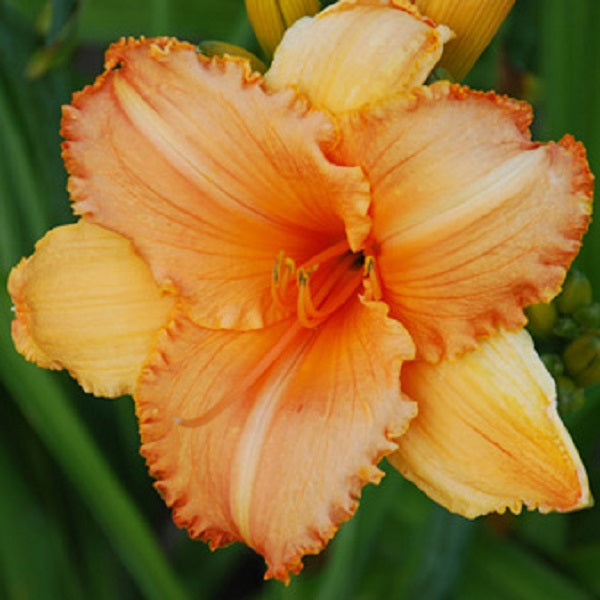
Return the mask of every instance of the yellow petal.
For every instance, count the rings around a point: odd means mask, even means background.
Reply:
[[[413,89],[413,93],[340,117],[343,139],[336,151],[336,160],[344,164],[361,164],[372,186],[373,232],[385,298],[394,316],[403,322],[416,342],[418,355],[432,361],[477,347],[477,339],[490,335],[500,326],[513,331],[525,324],[523,306],[548,300],[559,292],[566,270],[578,251],[589,221],[592,204],[593,182],[583,147],[567,135],[558,143],[539,144],[532,141],[528,127],[532,117],[529,105],[490,93],[475,92],[465,87],[441,82],[428,87]]]
[[[113,397],[132,392],[143,363],[151,350],[158,331],[166,322],[175,302],[173,297],[162,294],[154,281],[146,264],[134,251],[128,240],[103,228],[81,221],[76,224],[56,228],[47,233],[36,245],[36,252],[12,270],[8,285],[16,310],[16,317],[12,326],[13,339],[18,350],[29,360],[44,368],[67,369],[86,391],[100,396]]]
[[[435,28],[431,22],[423,18],[406,2],[393,1],[379,2],[372,0],[344,0],[333,5],[313,18],[302,19],[287,31],[276,53],[272,66],[264,77],[270,89],[280,89],[288,85],[295,86],[317,105],[335,112],[356,108],[366,103],[381,99],[423,83],[441,55],[443,43],[451,36],[450,31],[442,26]]]
[[[210,60],[198,54],[193,46],[166,37],[149,40],[122,40],[107,51],[107,72],[73,99],[73,104],[63,110],[64,159],[70,174],[69,185],[76,212],[131,239],[160,284],[173,285],[192,306],[192,317],[205,327],[256,328],[285,317],[271,299],[271,272],[277,255],[282,250],[300,263],[345,236],[353,248],[360,245],[370,230],[368,185],[360,168],[334,165],[325,158],[324,149],[337,142],[336,128],[326,115],[312,109],[292,91],[266,94],[259,74],[251,73],[245,60],[231,58]]]
[[[381,457],[396,449],[389,439],[402,433],[415,413],[415,404],[401,400],[398,380],[401,361],[413,356],[413,344],[400,324],[388,317],[386,305],[355,300],[317,329],[300,328],[292,322],[283,322],[261,330],[246,332],[205,330],[188,321],[177,321],[161,338],[156,356],[143,377],[135,395],[145,458],[168,505],[173,507],[175,523],[217,547],[240,539],[265,557],[269,568],[266,576],[286,580],[302,568],[302,555],[318,553],[334,534],[340,524],[355,512],[362,487],[369,482],[378,482],[383,474],[375,466]]]
[[[446,68],[458,82],[462,80],[488,45],[514,4],[514,0],[413,0],[422,13],[437,22],[442,23],[450,27],[456,35],[455,39],[451,40],[445,48],[439,66]]]
[[[436,365],[418,362],[405,365],[402,372],[402,389],[419,407],[418,416],[411,423],[409,430],[399,441],[399,450],[388,458],[391,463],[436,501],[452,511],[470,518],[493,511],[503,512],[507,508],[518,514],[523,504],[530,509],[538,508],[542,512],[575,510],[589,505],[591,501],[585,470],[569,435],[557,414],[554,382],[543,366],[527,332],[501,333],[483,344],[480,350],[469,353],[454,361],[445,360]]]
[[[247,13],[257,39],[266,57],[270,59],[273,55],[284,34],[285,30],[302,17],[315,14],[320,8],[319,0],[245,0]]]

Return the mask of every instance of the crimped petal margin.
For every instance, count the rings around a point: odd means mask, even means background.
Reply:
[[[407,433],[398,440],[399,450],[387,458],[401,473],[414,482],[433,499],[450,510],[470,518],[493,511],[504,512],[507,508],[518,514],[523,506],[543,512],[576,510],[590,505],[591,499],[586,473],[575,447],[556,410],[556,393],[554,383],[541,362],[525,330],[511,334],[502,332],[482,344],[480,349],[466,354],[455,361],[445,360],[436,365],[420,362],[406,364],[403,369],[402,391],[417,402],[419,410]]]
[[[272,66],[266,74],[265,79],[270,89],[277,90],[292,85],[308,96],[312,103],[336,113],[388,97],[423,83],[442,54],[443,43],[451,37],[451,32],[444,26],[437,27],[429,20],[422,17],[408,2],[365,0],[347,0],[336,3],[314,17],[302,19],[287,31],[275,54]]]
[[[391,307],[392,315],[403,322],[416,342],[418,355],[432,362],[476,347],[478,339],[492,334],[500,327],[513,331],[525,325],[524,306],[551,299],[560,289],[566,270],[578,251],[589,222],[592,207],[593,181],[582,146],[567,135],[558,143],[540,144],[530,140],[531,109],[527,104],[491,93],[476,92],[461,86],[441,82],[364,110],[341,116],[343,142],[336,151],[335,160],[362,165],[372,185],[373,246],[377,249],[385,300]]]
[[[192,306],[192,318],[201,325],[213,328],[253,329],[285,317],[286,313],[272,303],[270,290],[272,267],[280,250],[300,263],[346,236],[351,247],[357,250],[370,230],[368,184],[359,168],[332,165],[322,152],[337,140],[336,128],[326,115],[312,109],[291,90],[277,94],[265,93],[260,75],[251,72],[247,61],[238,58],[210,59],[197,54],[193,46],[169,38],[122,40],[107,51],[105,73],[91,86],[74,96],[72,105],[64,108],[62,134],[66,139],[63,156],[70,175],[69,188],[77,214],[129,237],[150,266],[157,281],[175,286]]]
[[[112,397],[132,393],[143,364],[150,352],[158,332],[166,323],[175,303],[175,297],[161,293],[144,261],[136,254],[128,240],[101,227],[80,221],[76,224],[57,227],[46,234],[36,245],[36,252],[13,269],[9,277],[8,288],[15,306],[16,317],[12,324],[12,334],[16,348],[27,359],[49,369],[67,369],[86,391],[99,396]]]
[[[210,542],[213,549],[239,539],[263,555],[268,563],[267,577],[289,580],[289,573],[299,573],[304,554],[318,553],[334,534],[340,524],[354,513],[363,484],[379,481],[383,473],[375,467],[380,458],[397,448],[390,437],[401,435],[415,412],[415,404],[401,399],[398,380],[401,361],[413,355],[413,344],[400,324],[386,316],[389,309],[381,303],[354,301],[316,330],[302,329],[291,321],[253,332],[215,331],[198,328],[189,321],[178,321],[163,334],[155,358],[149,365],[135,396],[142,439],[142,450],[157,487],[173,511],[174,521],[194,536]]]

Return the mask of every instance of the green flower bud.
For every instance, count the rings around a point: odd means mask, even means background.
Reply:
[[[562,314],[572,314],[580,308],[591,304],[592,300],[592,288],[589,280],[581,271],[573,270],[569,274],[566,280],[561,293],[556,299],[555,302],[558,309]]]
[[[577,339],[567,346],[563,354],[564,363],[568,373],[579,386],[586,387],[600,383],[600,336],[588,334]]]
[[[577,309],[573,314],[574,319],[582,326],[589,329],[596,329],[600,328],[600,303],[594,303]]]
[[[552,376],[556,379],[560,376],[564,374],[564,364],[562,359],[559,355],[551,353],[547,353],[540,356],[540,357],[546,368]]]
[[[557,319],[556,323],[553,329],[553,334],[559,337],[569,339],[574,339],[581,333],[579,325],[577,324],[575,320],[569,317],[562,317]]]
[[[525,312],[528,319],[528,329],[534,337],[542,338],[546,338],[552,335],[554,327],[556,323],[558,315],[556,308],[553,304],[539,303],[526,308]]]
[[[583,389],[579,388],[569,377],[561,376],[556,379],[558,408],[561,415],[567,415],[577,411],[582,407],[585,401],[585,395]]]

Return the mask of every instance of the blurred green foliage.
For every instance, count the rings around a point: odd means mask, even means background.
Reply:
[[[192,542],[172,525],[168,512],[153,490],[140,456],[131,399],[108,401],[85,396],[65,375],[45,372],[25,363],[13,350],[9,334],[10,302],[5,291],[0,294],[0,429],[0,597],[10,599],[241,598],[252,599],[398,599],[579,600],[600,598],[600,511],[594,509],[571,515],[504,515],[468,521],[441,509],[392,471],[379,487],[368,486],[356,517],[344,526],[324,554],[307,558],[305,571],[287,588],[277,582],[262,582],[263,562],[250,551],[238,545],[211,554],[203,543]],[[218,39],[257,50],[240,0],[0,0],[0,131],[3,139],[0,166],[0,263],[2,280],[47,228],[71,219],[59,146],[60,105],[101,70],[103,48],[121,35],[168,34],[195,41]],[[544,140],[570,132],[586,143],[592,168],[600,174],[600,36],[596,35],[600,14],[599,0],[520,0],[494,43],[470,75],[468,82],[475,87],[494,88],[531,101],[536,107],[535,133]],[[600,393],[598,387],[588,390],[586,403],[567,422],[584,459],[595,491],[600,490]],[[600,295],[600,226],[596,222],[587,238],[579,263]]]

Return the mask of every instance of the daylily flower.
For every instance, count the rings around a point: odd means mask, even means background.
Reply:
[[[144,456],[176,523],[215,548],[239,539],[266,557],[269,576],[285,580],[301,569],[302,555],[319,552],[341,524],[355,512],[363,484],[381,480],[377,464],[383,456],[442,505],[470,517],[494,511],[529,509],[568,511],[588,505],[590,498],[584,467],[556,411],[554,386],[524,330],[524,306],[556,296],[589,221],[593,183],[582,146],[568,135],[557,143],[532,143],[528,129],[533,114],[525,103],[443,82],[422,86],[451,32],[421,16],[407,2],[346,0],[289,28],[264,79],[239,58],[206,59],[191,45],[167,38],[123,40],[107,50],[105,73],[63,109],[64,157],[78,224],[55,228],[13,272],[8,285],[17,310],[12,332],[17,347],[27,358],[49,368],[67,368],[90,393],[106,396],[134,394]]]

